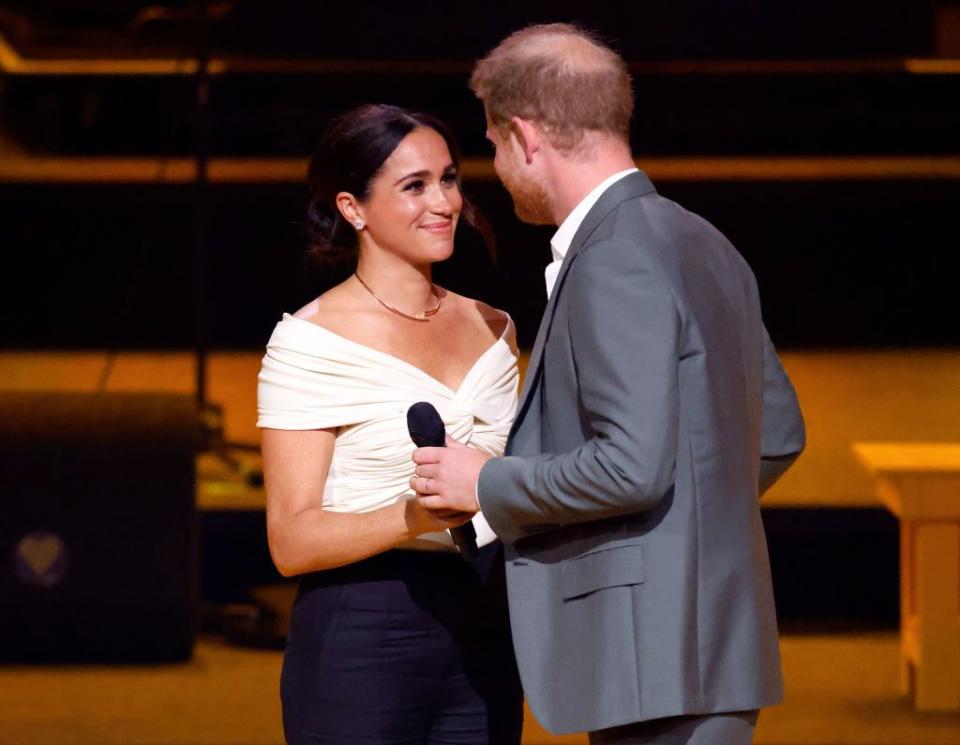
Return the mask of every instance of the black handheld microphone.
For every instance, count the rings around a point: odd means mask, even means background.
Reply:
[[[417,447],[445,447],[445,426],[439,414],[434,406],[427,402],[419,402],[414,404],[408,409],[407,416],[408,431],[412,440]],[[470,521],[461,526],[449,530],[454,542],[464,559],[474,559],[478,554],[475,529]]]

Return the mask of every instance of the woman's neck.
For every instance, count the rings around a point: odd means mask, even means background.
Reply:
[[[371,292],[379,299],[407,313],[413,315],[435,305],[437,299],[432,281],[431,264],[416,266],[399,259],[376,260],[361,255],[355,272]]]

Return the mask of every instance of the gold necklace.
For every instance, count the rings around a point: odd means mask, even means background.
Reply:
[[[435,286],[431,282],[431,291],[437,298],[437,302],[435,306],[425,310],[415,315],[410,315],[403,312],[381,299],[360,277],[358,273],[354,272],[354,275],[363,287],[384,307],[395,314],[407,319],[417,321],[426,321],[440,310],[442,300],[440,295]]]

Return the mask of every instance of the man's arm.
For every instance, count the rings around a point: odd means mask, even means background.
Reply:
[[[505,540],[514,541],[532,532],[530,527],[563,525],[649,510],[666,495],[674,483],[678,422],[678,389],[677,370],[680,321],[674,298],[662,280],[646,264],[635,244],[603,241],[586,249],[571,266],[564,289],[569,312],[569,332],[577,371],[581,425],[592,434],[583,445],[566,454],[490,459],[481,470],[478,493],[481,509],[494,530]]]
[[[805,447],[805,428],[796,393],[782,366],[765,327],[763,331],[764,353],[764,379],[761,454],[759,477],[759,494],[765,493],[795,461]]]

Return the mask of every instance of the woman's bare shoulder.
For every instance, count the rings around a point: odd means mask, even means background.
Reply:
[[[292,315],[297,318],[317,325],[337,335],[360,344],[379,349],[384,335],[389,333],[387,325],[388,319],[356,292],[356,288],[345,282],[333,287],[305,305]]]
[[[443,291],[457,304],[459,310],[466,316],[475,318],[485,323],[493,335],[498,338],[504,337],[511,345],[515,347],[515,329],[511,318],[507,312],[496,308],[483,301],[454,293],[448,290]]]
[[[344,282],[331,288],[309,302],[291,315],[299,319],[315,323],[324,326],[331,321],[335,322],[338,317],[349,312],[354,304],[352,295]]]

